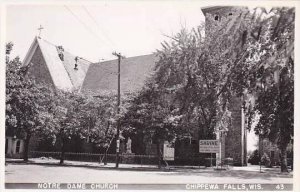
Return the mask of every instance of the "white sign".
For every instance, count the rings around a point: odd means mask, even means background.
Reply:
[[[117,144],[116,148],[116,152],[119,152],[120,150],[120,140],[118,139],[116,144]]]
[[[175,150],[173,146],[167,141],[165,141],[163,149],[163,158],[164,160],[173,161],[174,159],[175,154]]]
[[[202,153],[219,153],[220,148],[219,147],[219,141],[217,140],[199,140],[199,152]]]

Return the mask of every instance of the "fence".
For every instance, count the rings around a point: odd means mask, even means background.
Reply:
[[[87,162],[99,162],[104,163],[105,161],[108,163],[115,163],[116,158],[116,154],[106,154],[94,153],[82,153],[66,152],[64,156],[64,160],[78,161]],[[178,165],[179,166],[187,165],[196,166],[203,166],[210,167],[211,165],[216,166],[216,158],[207,158],[196,156],[191,156],[189,157],[175,157],[173,161],[168,161],[168,165],[174,166]],[[156,155],[146,155],[126,154],[119,154],[120,159],[120,163],[125,164],[130,164],[151,165],[155,165],[158,163],[158,159]],[[30,158],[40,158],[42,157],[56,159],[60,159],[61,152],[49,152],[35,151],[31,151],[29,154]],[[232,165],[232,159],[225,159],[222,161],[222,165]]]
[[[116,154],[106,154],[94,153],[81,153],[65,152],[64,156],[64,160],[78,161],[89,162],[101,162],[114,163],[116,159]],[[121,154],[119,155],[120,161],[120,163],[129,164],[138,164],[145,165],[149,164],[149,165],[153,164],[157,164],[157,156],[153,155],[145,155],[125,154]],[[35,151],[31,151],[29,155],[31,159],[32,158],[40,158],[42,157],[56,159],[60,159],[61,153],[59,152],[49,152]]]

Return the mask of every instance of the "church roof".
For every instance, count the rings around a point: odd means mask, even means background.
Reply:
[[[75,68],[75,56],[65,50],[59,51],[59,46],[53,44],[43,39],[36,37],[33,42],[23,62],[24,65],[28,65],[32,60],[33,56],[36,52],[37,48],[39,47],[42,53],[46,66],[44,69],[49,71],[53,83],[56,88],[67,90],[78,89],[82,92],[87,93],[87,92],[96,93],[103,91],[117,91],[117,78],[118,60],[113,60],[96,63],[92,63],[80,57],[78,57],[76,70]],[[153,72],[155,64],[156,58],[155,54],[145,55],[126,58],[121,60],[121,92],[135,92],[142,88],[148,76]],[[59,56],[59,52],[63,54],[63,59]]]
[[[155,64],[156,59],[155,54],[148,54],[150,55],[145,55],[127,58],[121,60],[121,79],[120,84],[121,92],[134,92],[140,90],[143,86],[148,76],[153,72]],[[91,92],[96,93],[100,91],[117,91],[117,82],[118,78],[117,76],[118,64],[118,60],[104,61],[106,62],[95,63],[91,64],[87,72],[86,77],[83,83],[81,91],[86,92]]]
[[[91,63],[89,61],[79,58],[77,62],[78,66],[78,70],[74,69],[75,65],[75,56],[66,51],[62,51],[63,56],[63,60],[60,59],[58,50],[58,46],[55,45],[43,39],[36,37],[33,42],[27,54],[24,59],[23,64],[26,65],[30,64],[32,58],[35,53],[36,49],[39,47],[41,51],[46,64],[47,68],[48,69],[55,87],[66,90],[76,89],[80,88],[84,79],[88,68]]]
[[[69,76],[74,87],[75,88],[81,88],[83,82],[87,72],[90,64],[92,63],[82,58],[80,58],[78,59],[77,64],[77,69],[74,69],[75,65],[75,56],[70,53],[66,51],[64,51],[64,59],[62,62]]]

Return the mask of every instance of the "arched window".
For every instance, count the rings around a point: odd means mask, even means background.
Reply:
[[[16,153],[19,153],[20,151],[20,147],[21,141],[19,139],[16,144]]]
[[[216,14],[214,18],[217,22],[219,20],[219,16],[217,15]]]

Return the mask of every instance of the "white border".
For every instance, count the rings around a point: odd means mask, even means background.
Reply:
[[[4,174],[5,174],[4,167],[4,150],[5,142],[4,138],[5,126],[5,115],[4,117],[5,109],[5,50],[6,28],[6,5],[38,4],[41,5],[64,4],[76,4],[74,5],[83,4],[95,5],[97,4],[107,2],[105,1],[96,1],[98,0],[84,1],[77,0],[71,1],[58,1],[60,0],[44,1],[30,0],[26,1],[16,0],[5,0],[0,3],[0,61],[0,115],[0,132],[2,139],[0,139],[0,147],[1,145],[0,154],[0,166],[1,170],[0,185],[0,190],[4,192],[4,181],[5,183]],[[294,160],[295,164],[294,169],[294,191],[300,191],[300,147],[300,140],[297,135],[300,135],[300,123],[299,100],[300,96],[299,77],[299,53],[300,38],[296,35],[295,36],[295,104],[294,102],[295,110],[295,115],[294,133],[295,137],[294,146]],[[296,29],[295,34],[296,34],[300,34],[300,27],[299,23],[300,17],[300,1],[288,1],[290,0],[282,1],[260,1],[256,0],[248,1],[235,0],[230,2],[226,1],[202,1],[204,6],[221,5],[244,6],[250,5],[251,6],[257,5],[262,6],[292,6],[296,7],[296,18],[295,27]],[[118,3],[124,4],[135,3],[131,1],[127,0],[128,1],[119,1]],[[171,3],[177,4],[180,1],[167,1]],[[186,3],[192,3],[197,1],[187,0]],[[12,190],[16,192],[25,190]],[[147,3],[151,3],[154,1],[150,1]],[[31,190],[34,191],[39,191],[37,190]]]

